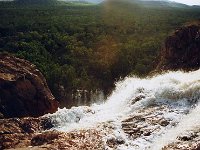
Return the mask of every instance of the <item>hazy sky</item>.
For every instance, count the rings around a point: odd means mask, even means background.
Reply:
[[[173,1],[186,4],[191,5],[200,5],[200,0],[170,0]]]
[[[172,1],[182,3],[189,5],[200,5],[200,0],[169,0]],[[94,2],[99,2],[104,0],[89,0],[87,1]],[[11,0],[0,0],[1,1],[13,1]],[[154,0],[154,1],[155,1],[156,0]],[[160,0],[158,0],[158,1],[159,1]]]

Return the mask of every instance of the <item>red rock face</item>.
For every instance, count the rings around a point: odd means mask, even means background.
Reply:
[[[200,22],[199,24],[186,26],[176,30],[173,34],[166,39],[164,47],[161,52],[161,60],[157,68],[158,70],[162,69],[163,70],[175,70],[180,69],[187,70],[198,69],[200,66]]]
[[[0,54],[0,111],[1,117],[9,118],[10,117],[23,117],[28,116],[37,117],[43,115],[47,113],[52,113],[56,111],[58,107],[58,103],[53,96],[50,91],[48,87],[45,79],[41,73],[37,70],[35,66],[29,62],[22,59],[16,58],[16,57],[4,54]]]

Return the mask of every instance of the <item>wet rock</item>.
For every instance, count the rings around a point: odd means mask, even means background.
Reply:
[[[181,141],[189,141],[199,136],[195,133],[189,133],[185,135],[183,135],[178,137],[177,139]]]
[[[150,131],[145,132],[143,135],[146,136],[150,136],[152,132]]]
[[[133,139],[137,138],[138,137],[139,137],[144,134],[144,131],[142,130],[143,126],[139,125],[146,120],[144,119],[146,118],[144,118],[141,116],[133,116],[123,121],[122,122],[122,128],[124,132],[125,133],[131,136],[132,136]]]
[[[189,131],[178,137],[176,141],[169,144],[164,147],[163,146],[163,150],[173,150],[171,149],[176,150],[200,150],[200,131],[198,130],[192,130],[194,131]]]
[[[122,121],[123,124],[132,123],[130,122],[134,123],[138,122],[145,121],[145,118],[142,116],[130,116],[130,117]]]
[[[43,129],[44,130],[48,130],[54,127],[54,126],[52,122],[49,118],[45,117],[42,117],[41,120],[41,126]]]
[[[58,139],[58,137],[60,133],[58,132],[45,132],[34,136],[31,140],[31,145],[34,146],[38,146],[43,145],[47,143],[48,144],[52,142],[54,141],[52,140]]]
[[[144,95],[140,95],[136,97],[132,100],[132,104],[134,104],[136,102],[141,100],[145,98],[145,96]]]
[[[167,108],[164,106],[150,106],[150,107],[143,109],[140,111],[138,111],[144,115],[136,115],[130,116],[126,119],[122,121],[122,128],[125,134],[126,133],[132,140],[137,140],[135,139],[143,137],[147,138],[147,137],[160,131],[162,127],[165,127],[169,125],[170,124],[170,120],[164,118],[163,115],[163,111],[166,111]]]
[[[107,140],[106,143],[110,148],[115,148],[119,145],[126,143],[125,142],[123,139],[119,138],[111,138]]]
[[[0,114],[0,119],[3,119],[4,117],[4,116],[1,112]]]
[[[163,119],[162,118],[159,122],[160,125],[165,127],[165,126],[169,125],[170,122],[167,120]]]
[[[56,111],[58,107],[58,103],[53,96],[50,91],[48,87],[45,79],[43,76],[35,66],[29,62],[25,60],[17,58],[13,56],[6,54],[0,54],[0,114],[0,118],[19,117],[23,117],[30,116],[37,117],[43,115],[47,113],[52,113]]]
[[[58,149],[62,149],[77,150],[83,149],[88,150],[100,150],[105,149],[104,146],[104,142],[102,141],[102,137],[99,131],[92,129],[88,130],[82,130],[75,132],[64,133],[59,136],[59,139],[58,139],[54,141],[54,145],[58,144],[57,145]],[[74,138],[71,138],[72,134]]]
[[[162,150],[199,150],[200,148],[200,143],[199,142],[197,143],[195,142],[191,143],[193,142],[188,143],[174,142],[176,143],[172,143],[162,148]]]
[[[45,118],[39,117],[41,118],[25,118],[17,119],[19,118],[7,119],[1,119],[0,122],[0,149],[22,149],[26,150],[33,149],[63,149],[76,150],[83,149],[96,150],[100,150],[104,149],[104,144],[102,140],[101,133],[96,130],[91,129],[89,130],[81,130],[73,132],[67,132],[69,133],[54,131],[44,131],[44,125],[45,123],[49,124],[49,120],[48,119],[44,117]],[[120,143],[120,141],[117,142]]]

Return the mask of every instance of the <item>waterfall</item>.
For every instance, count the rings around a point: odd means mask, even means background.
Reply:
[[[56,113],[45,115],[51,119],[51,120],[54,125],[54,129],[61,131],[68,132],[76,130],[95,128],[104,132],[105,147],[110,147],[106,143],[111,137],[115,139],[121,139],[123,142],[115,147],[117,149],[136,149],[140,150],[149,149],[158,150],[171,143],[177,140],[177,137],[183,133],[199,129],[200,123],[200,105],[197,104],[200,102],[200,70],[191,72],[180,72],[182,71],[164,73],[153,77],[142,78],[132,77],[128,77],[116,83],[116,87],[112,94],[108,97],[106,101],[100,104],[94,104],[89,107],[85,106],[73,107],[70,109],[59,109]],[[112,126],[108,132],[105,126]]]

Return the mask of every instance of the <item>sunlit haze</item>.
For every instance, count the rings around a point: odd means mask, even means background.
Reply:
[[[175,2],[181,3],[189,5],[200,5],[200,0],[169,0],[170,1]],[[98,3],[103,1],[105,0],[86,0],[86,1],[94,3]],[[1,1],[14,1],[12,0],[0,0]],[[162,1],[160,0],[152,0],[153,1]],[[61,0],[64,1],[71,1],[69,0]],[[75,0],[70,0],[73,1],[77,1]],[[165,1],[168,1],[168,0],[162,0]],[[151,0],[149,0],[146,1],[152,1]]]
[[[200,0],[172,0],[172,1],[180,3],[183,3],[189,5],[200,5]]]

